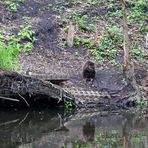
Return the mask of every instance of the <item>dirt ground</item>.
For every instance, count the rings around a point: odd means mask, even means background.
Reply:
[[[61,75],[65,75],[71,79],[64,85],[67,87],[75,87],[82,88],[85,90],[105,90],[113,92],[122,91],[125,85],[123,77],[121,73],[121,67],[115,67],[109,64],[103,64],[101,65],[96,62],[94,58],[87,49],[83,47],[79,48],[74,47],[70,48],[64,45],[63,41],[65,41],[67,35],[62,32],[69,22],[63,17],[67,15],[76,8],[71,3],[67,3],[66,7],[66,11],[58,11],[62,9],[64,0],[63,1],[59,0],[28,0],[23,3],[19,3],[18,9],[17,13],[12,13],[8,11],[5,5],[0,4],[0,27],[3,31],[8,32],[13,32],[14,34],[18,32],[19,27],[22,25],[31,25],[35,31],[35,36],[37,40],[32,51],[30,52],[20,54],[20,63],[22,67],[21,73],[25,73],[29,70],[34,74],[40,74]],[[82,78],[82,68],[84,64],[88,60],[93,60],[96,64],[96,68],[97,74],[93,85],[86,84],[86,83]],[[103,7],[96,8],[98,7],[93,6],[93,8],[83,5],[84,11],[82,9],[81,5],[78,5],[77,8],[80,13],[91,13],[91,15],[95,15],[99,14],[103,15],[107,10]],[[146,75],[146,70],[144,76],[141,76],[142,72],[138,72],[140,76],[139,80],[142,80]],[[122,61],[122,59],[119,60]]]

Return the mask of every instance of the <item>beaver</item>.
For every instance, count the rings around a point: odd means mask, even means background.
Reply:
[[[86,79],[87,83],[89,81],[93,81],[95,77],[96,74],[95,69],[95,63],[91,62],[93,61],[88,61],[84,64],[83,69],[83,78]]]

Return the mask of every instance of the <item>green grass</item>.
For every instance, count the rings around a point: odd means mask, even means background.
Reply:
[[[21,29],[20,30],[16,36],[13,35],[7,36],[0,34],[0,68],[9,69],[17,70],[20,66],[19,67],[18,57],[19,53],[24,52],[26,52],[32,50],[35,39],[33,35],[34,35],[34,31],[32,31],[30,27],[26,27]]]

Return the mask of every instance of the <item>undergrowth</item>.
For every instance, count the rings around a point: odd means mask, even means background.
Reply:
[[[98,16],[100,15],[92,16],[88,14],[90,13],[84,12],[86,13],[75,12],[77,11],[72,12],[69,18],[68,19],[72,20],[76,25],[78,28],[78,33],[75,38],[74,41],[74,45],[77,47],[84,47],[89,50],[98,61],[99,62],[106,60],[110,61],[115,60],[118,54],[123,54],[123,42],[122,21],[122,17],[121,4],[119,1],[109,0],[107,1],[107,13],[102,16]],[[148,8],[147,2],[144,0],[137,0],[136,2],[130,1],[126,2],[126,6],[128,21],[129,28],[130,46],[131,50],[130,51],[130,56],[140,62],[145,62],[148,57],[146,53],[144,48],[145,40],[145,36],[148,31],[147,22],[148,14],[146,11]],[[104,27],[103,31],[98,29],[99,33],[98,37],[99,41],[98,45],[93,44],[95,39],[94,40],[95,35],[94,34],[97,28],[99,28],[99,25],[103,25]],[[88,0],[87,3],[90,7],[94,8],[94,5],[101,5],[105,3],[106,2],[104,1]],[[100,23],[103,22],[103,24]]]
[[[18,1],[14,0],[0,0],[0,2],[7,5],[9,10],[14,13],[15,13],[19,10],[17,8],[19,4],[19,3],[23,3],[26,1],[24,0],[16,0]]]
[[[33,42],[34,44],[35,39],[33,35],[34,35],[34,31],[29,27],[24,27],[26,28],[21,28],[17,35],[10,35],[6,36],[1,33],[0,36],[0,68],[9,69],[16,69],[20,68],[18,63],[18,57],[19,53],[24,52],[30,51],[33,47]]]

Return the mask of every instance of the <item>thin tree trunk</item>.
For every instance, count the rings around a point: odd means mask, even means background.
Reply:
[[[129,54],[130,46],[128,34],[128,29],[127,20],[126,9],[125,4],[125,0],[121,0],[122,5],[122,9],[123,21],[123,32],[124,44],[124,48],[123,46],[124,50],[124,58],[123,69],[125,72],[128,68],[129,62]]]
[[[125,0],[121,0],[122,6],[123,23],[123,31],[124,47],[124,56],[123,71],[125,75],[126,79],[129,83],[131,83],[137,94],[135,99],[136,99],[137,102],[140,102],[142,97],[142,93],[141,95],[140,89],[136,81],[135,75],[134,60],[130,60],[129,53],[130,47],[130,43],[128,33],[127,15],[126,14],[126,4]]]

